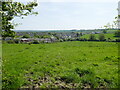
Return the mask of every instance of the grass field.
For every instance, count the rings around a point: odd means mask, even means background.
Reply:
[[[115,37],[114,33],[106,33],[105,35],[104,33],[105,39],[111,38],[110,39],[114,40],[119,38],[120,37]],[[79,38],[84,38],[89,39],[90,34],[86,34],[82,36]],[[99,34],[94,34],[97,40],[98,39],[99,41]]]
[[[119,60],[118,53],[118,44],[114,42],[84,42],[75,41],[71,42],[66,42],[46,44],[30,44],[32,45],[24,44],[3,44],[3,88],[28,88],[26,87],[32,88],[32,87],[36,88],[40,87],[41,88],[68,88],[66,87],[72,88],[76,87],[83,88],[117,88],[118,86],[118,58]]]

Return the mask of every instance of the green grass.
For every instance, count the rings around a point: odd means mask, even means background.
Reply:
[[[104,33],[105,39],[111,38],[110,39],[114,40],[119,38],[120,37],[115,37],[114,33],[106,33],[105,35]],[[82,36],[79,38],[84,38],[89,39],[90,34],[86,34]],[[97,40],[98,39],[99,41],[99,34],[94,34]]]
[[[114,33],[119,30],[107,30],[107,33]]]
[[[39,87],[44,88],[48,87],[55,88],[60,87],[58,88],[67,87],[71,87],[90,88],[88,87],[97,88],[117,88],[118,86],[118,58],[119,60],[118,53],[118,44],[113,42],[83,42],[75,41],[73,42],[64,42],[60,43],[44,44],[30,44],[32,45],[24,44],[3,44],[3,88],[14,88]]]

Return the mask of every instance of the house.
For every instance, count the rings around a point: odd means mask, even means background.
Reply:
[[[44,41],[46,43],[51,43],[51,39],[49,38],[45,38]]]
[[[30,42],[30,39],[24,38],[23,38],[19,41],[27,43],[28,42]]]

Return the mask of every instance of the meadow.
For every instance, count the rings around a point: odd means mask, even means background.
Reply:
[[[115,37],[114,33],[107,33],[105,34],[104,34],[106,41],[109,37],[111,40],[119,39],[119,37]],[[86,34],[82,36],[79,38],[84,38],[89,39],[90,35],[91,34]],[[99,39],[99,34],[94,34],[96,39],[100,40]]]
[[[118,88],[118,72],[119,74],[118,65],[118,61],[120,57],[118,57],[118,43],[114,42],[93,42],[91,41],[87,42],[77,41],[73,41],[71,42],[60,42],[45,44],[30,44],[32,45],[26,44],[3,44],[3,54],[2,52],[3,58],[3,65],[2,63],[3,71],[3,88]]]

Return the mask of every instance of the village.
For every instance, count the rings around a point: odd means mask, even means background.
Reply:
[[[51,32],[47,31],[49,32],[16,32],[16,34],[14,38],[12,37],[7,37],[3,39],[3,42],[12,43],[18,43],[16,44],[21,43],[31,43],[35,44],[44,43],[61,42],[66,41],[86,41],[86,39],[84,38],[79,38],[82,36],[86,34],[99,34],[103,32],[68,32],[70,31],[66,32]]]

